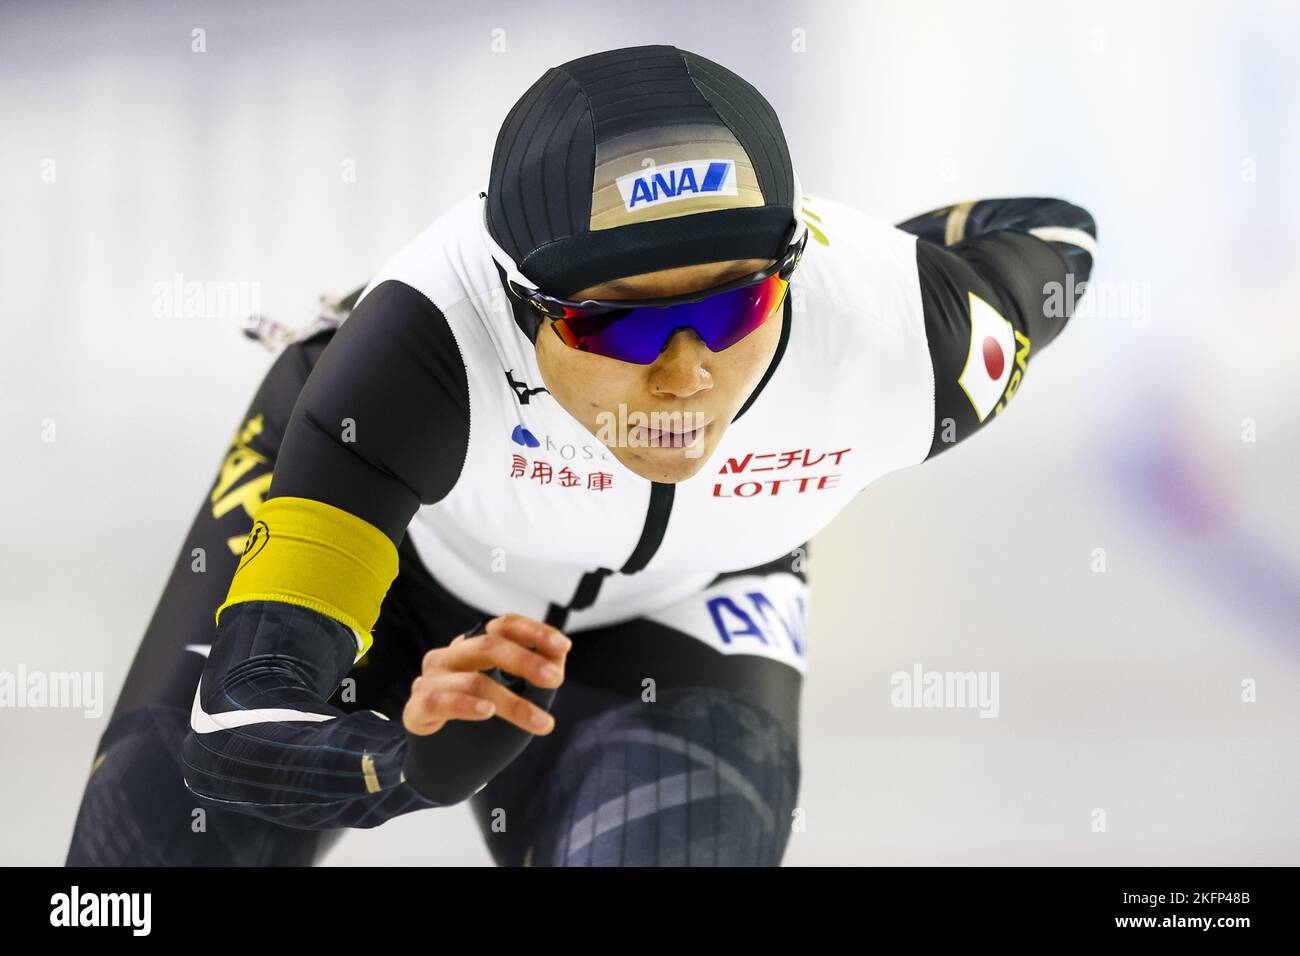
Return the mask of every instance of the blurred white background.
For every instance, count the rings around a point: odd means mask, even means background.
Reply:
[[[1099,224],[1098,288],[1138,293],[1134,302],[1080,317],[1039,359],[998,425],[927,465],[882,479],[812,545],[812,666],[803,707],[803,832],[793,835],[786,863],[1300,864],[1300,509],[1296,509],[1300,339],[1300,10],[1286,3],[1090,3],[622,2],[586,3],[8,3],[0,8],[0,435],[3,442],[0,669],[102,671],[110,708],[192,516],[270,356],[237,332],[238,314],[197,319],[153,317],[154,284],[185,280],[256,283],[263,312],[295,325],[311,319],[319,292],[347,292],[456,199],[484,183],[497,127],[509,106],[546,68],[590,51],[669,42],[719,61],[759,86],[780,113],[805,188],[894,221],[955,200],[1018,195],[1057,195],[1089,208]],[[0,863],[60,864],[103,722],[70,711],[0,709]],[[326,864],[489,864],[467,809],[414,814],[345,836]],[[919,663],[927,669],[1000,671],[1001,714],[891,708],[889,675]],[[1107,832],[1091,832],[1093,808],[1106,809]],[[1257,681],[1258,702],[1241,702],[1244,679]],[[57,442],[42,442],[43,420],[57,422]],[[191,52],[194,29],[205,30],[206,52]],[[1096,548],[1105,548],[1106,572],[1092,571]]]

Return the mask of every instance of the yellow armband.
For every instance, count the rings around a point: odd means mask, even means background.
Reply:
[[[359,640],[358,658],[369,648],[382,601],[398,572],[398,550],[385,534],[359,517],[328,504],[304,498],[283,497],[266,500],[255,511],[254,520],[225,602],[216,610],[216,621],[228,606],[247,601],[276,601],[305,607],[328,616],[355,631]]]

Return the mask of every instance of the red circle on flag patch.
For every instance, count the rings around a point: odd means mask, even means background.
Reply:
[[[995,380],[999,379],[1004,369],[1005,359],[1001,346],[994,337],[989,336],[984,339],[982,352],[987,372],[991,379]]]

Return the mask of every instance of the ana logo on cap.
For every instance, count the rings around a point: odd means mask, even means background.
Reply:
[[[704,194],[723,195],[737,195],[734,160],[699,160],[660,165],[620,177],[616,181],[627,211],[634,211]]]

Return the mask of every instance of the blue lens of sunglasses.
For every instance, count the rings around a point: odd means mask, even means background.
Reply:
[[[573,348],[636,364],[652,364],[665,347],[672,334],[682,328],[693,328],[711,351],[718,352],[731,346],[764,324],[781,305],[788,285],[787,279],[774,275],[758,283],[725,292],[694,302],[661,307],[641,307],[584,315],[567,308],[565,317],[554,319],[553,327],[565,343]]]

